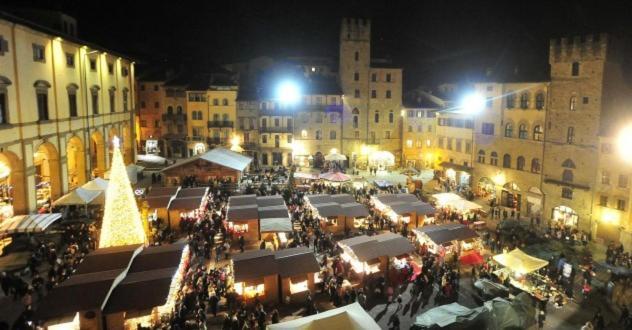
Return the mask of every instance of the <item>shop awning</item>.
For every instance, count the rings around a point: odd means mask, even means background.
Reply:
[[[311,273],[315,273],[320,271],[320,267],[316,258],[311,249],[304,247],[296,247],[298,248],[283,249],[275,252],[275,257],[278,267],[279,274],[282,278]]]
[[[98,190],[91,190],[85,189],[80,187],[72,191],[61,197],[53,202],[53,205],[58,206],[80,205],[93,204],[101,204],[105,201],[103,198],[97,198],[105,192]]]
[[[374,197],[380,202],[386,205],[389,205],[393,203],[400,202],[406,202],[410,203],[414,202],[418,202],[419,200],[417,197],[411,194],[381,194]]]
[[[317,314],[285,322],[268,325],[268,329],[273,330],[301,330],[334,329],[357,330],[379,330],[380,328],[371,315],[370,315],[356,302],[345,306],[322,312]]]
[[[356,256],[359,261],[368,261],[382,256],[395,257],[410,253],[414,250],[414,246],[404,237],[400,235],[388,232],[383,234],[372,236],[368,236],[364,235],[339,241],[338,243],[341,247],[349,249]]]
[[[62,218],[61,213],[45,213],[47,214],[24,215],[17,215],[5,220],[0,223],[0,234],[32,233],[42,232],[45,230],[56,221]]]
[[[267,218],[289,218],[289,213],[287,207],[284,205],[272,205],[274,206],[259,207],[258,210],[258,216],[260,219]]]
[[[261,233],[268,232],[290,232],[293,230],[291,220],[287,217],[283,218],[264,218],[260,219],[260,225],[259,223]]]
[[[390,182],[385,180],[374,180],[374,184],[379,188],[385,188],[393,186],[394,185]]]
[[[514,249],[512,251],[494,256],[493,259],[500,264],[516,272],[524,274],[530,273],[544,267],[548,265],[548,261],[533,257],[525,253],[519,249]]]
[[[248,166],[252,162],[252,158],[242,155],[238,153],[221,147],[217,147],[201,155],[190,158],[186,161],[174,164],[161,170],[162,173],[188,164],[196,161],[200,159],[207,162],[213,163],[217,165],[238,171],[243,172]]]
[[[108,185],[108,181],[104,179],[98,177],[81,186],[81,188],[83,188],[89,190],[97,190],[104,191],[107,189]]]
[[[315,204],[330,203],[334,201],[331,199],[331,195],[325,194],[315,194],[313,195],[306,195],[305,197],[309,202],[310,204],[315,205]]]
[[[438,204],[443,205],[449,202],[463,199],[462,197],[456,194],[452,193],[436,193],[438,194],[433,194],[432,197],[436,199],[438,203]]]
[[[340,172],[336,172],[332,173],[326,173],[321,175],[320,177],[325,180],[333,182],[346,182],[351,180],[350,176]]]

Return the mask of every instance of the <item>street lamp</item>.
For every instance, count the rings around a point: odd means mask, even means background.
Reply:
[[[280,83],[277,88],[276,93],[277,98],[282,104],[287,105],[293,105],[299,102],[301,94],[299,86],[293,81],[286,80]]]
[[[617,138],[617,147],[620,157],[625,161],[632,164],[632,124],[630,124],[621,129]]]
[[[473,93],[466,94],[461,101],[461,108],[464,113],[473,115],[478,113],[484,109],[486,101],[484,97],[480,94],[475,92],[471,92]]]

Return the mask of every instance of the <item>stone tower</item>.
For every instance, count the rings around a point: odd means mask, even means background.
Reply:
[[[613,130],[617,119],[625,110],[622,103],[628,90],[623,80],[621,64],[622,54],[619,41],[605,34],[580,37],[555,39],[550,42],[549,61],[551,70],[550,101],[546,121],[543,169],[543,190],[545,197],[544,218],[554,222],[561,220],[572,227],[587,231],[592,229],[591,220],[595,181],[598,176],[599,135],[607,134]]]
[[[368,141],[369,82],[370,62],[371,21],[367,19],[343,18],[340,33],[339,78],[344,96],[343,125],[342,133],[343,141],[343,153],[351,157],[353,153],[360,149],[360,145]],[[357,116],[356,125],[353,116]],[[359,138],[356,138],[356,132],[359,132]]]

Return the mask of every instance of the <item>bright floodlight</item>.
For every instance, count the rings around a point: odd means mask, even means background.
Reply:
[[[632,123],[622,129],[619,133],[617,141],[617,148],[621,158],[628,162],[632,163]]]
[[[462,110],[466,113],[470,114],[474,114],[478,113],[484,109],[486,101],[484,97],[477,93],[470,93],[465,96],[462,101],[461,106]]]
[[[298,86],[294,82],[286,81],[280,84],[277,90],[277,96],[281,103],[286,104],[293,104],[297,103],[300,99],[300,91]]]

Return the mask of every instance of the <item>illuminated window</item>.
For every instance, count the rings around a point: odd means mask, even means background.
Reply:
[[[505,126],[505,137],[512,137],[513,133],[513,124],[509,123],[508,122]]]
[[[541,125],[535,125],[533,131],[533,139],[537,141],[542,141],[543,137],[543,130],[541,126]]]
[[[478,162],[481,163],[485,163],[485,151],[483,150],[479,150],[478,153]]]
[[[529,106],[529,94],[525,92],[520,95],[520,105],[521,109],[527,109]]]
[[[306,130],[302,130],[301,133],[301,137],[303,138],[307,138],[307,132]]]
[[[412,140],[408,140],[406,141],[406,145],[408,148],[412,148],[413,142]]]
[[[577,98],[576,96],[572,96],[569,101],[569,110],[571,111],[575,111],[576,109]]]

